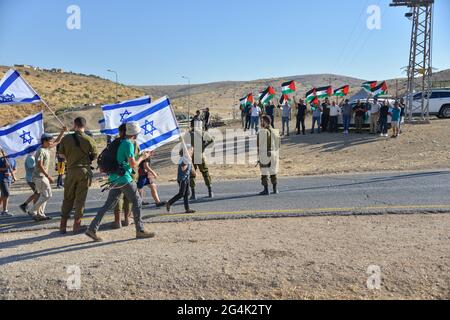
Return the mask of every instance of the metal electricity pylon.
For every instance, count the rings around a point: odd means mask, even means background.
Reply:
[[[404,15],[412,21],[412,27],[410,53],[409,64],[407,72],[408,78],[407,90],[406,111],[409,121],[413,121],[413,115],[420,114],[422,120],[429,121],[429,99],[431,94],[432,84],[432,54],[433,10],[434,0],[392,0],[391,6],[407,6],[412,11]],[[423,92],[420,98],[414,100],[414,95],[419,92]]]

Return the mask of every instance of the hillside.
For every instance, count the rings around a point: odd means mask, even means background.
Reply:
[[[55,73],[44,71],[36,71],[32,69],[16,68],[20,73],[49,105],[60,112],[64,110],[89,104],[101,105],[115,102],[116,86],[114,82],[91,75],[92,76],[70,73]],[[3,126],[14,121],[41,109],[42,105],[26,105],[22,106],[3,106],[0,115],[0,125]],[[130,99],[144,95],[144,91],[119,84],[118,89],[118,99],[123,100]],[[11,68],[0,65],[0,78]],[[47,123],[53,123],[54,119],[49,116],[46,119]]]
[[[191,96],[190,98],[191,112],[201,108],[209,107],[213,113],[226,117],[232,117],[233,108],[237,108],[238,100],[252,91],[255,95],[265,89],[269,84],[278,90],[281,84],[286,81],[295,80],[298,85],[297,96],[304,96],[306,92],[315,86],[324,86],[330,84],[330,79],[334,88],[348,84],[352,87],[351,94],[356,93],[364,80],[355,78],[329,74],[320,74],[318,75],[306,75],[248,81],[232,81],[203,84],[197,84],[191,85]],[[173,105],[178,109],[183,109],[188,103],[188,94],[189,90],[187,85],[180,85],[176,86],[136,86],[135,88],[145,91],[149,95],[158,96],[165,94],[169,95],[172,99]]]

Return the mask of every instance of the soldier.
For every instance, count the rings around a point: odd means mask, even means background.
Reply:
[[[261,173],[261,179],[264,189],[259,195],[269,195],[268,180],[270,175],[271,182],[273,186],[273,194],[278,194],[279,192],[277,186],[277,178],[279,154],[280,138],[277,131],[271,127],[271,118],[265,115],[262,119],[262,129],[258,135],[257,143],[258,149],[258,154],[260,158],[259,162]]]
[[[67,172],[65,181],[64,198],[61,210],[62,218],[61,217],[60,231],[62,234],[66,233],[67,222],[70,217],[70,213],[74,207],[75,213],[73,228],[73,232],[76,234],[80,232],[81,222],[84,212],[85,203],[89,187],[91,186],[93,174],[92,172],[91,163],[97,158],[98,154],[94,140],[85,133],[86,120],[81,117],[74,119],[74,134],[70,134],[63,138],[59,151],[59,156],[66,159]]]
[[[214,143],[213,137],[208,133],[203,131],[201,122],[193,122],[191,125],[191,130],[189,133],[189,140],[194,149],[193,163],[194,161],[193,170],[194,171],[190,176],[190,185],[192,193],[190,200],[197,200],[195,189],[196,185],[196,176],[195,171],[200,170],[204,179],[204,181],[208,189],[208,197],[213,198],[214,196],[211,185],[211,179],[205,157],[204,152],[208,146]],[[195,155],[196,152],[201,152],[201,158]],[[196,142],[201,142],[202,146],[196,146]]]

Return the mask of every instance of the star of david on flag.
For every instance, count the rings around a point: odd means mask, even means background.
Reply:
[[[0,82],[0,104],[11,105],[28,104],[41,102],[41,98],[37,95],[33,88],[25,81],[17,71],[10,69],[4,76]]]
[[[102,106],[103,116],[104,114],[104,120],[102,119],[100,123],[101,127],[101,132],[104,134],[113,136],[118,134],[118,129],[121,124],[127,121],[130,116],[135,115],[145,110],[150,106],[151,100],[151,96],[146,96],[137,99],[126,101],[116,104]]]
[[[180,138],[181,132],[174,114],[168,97],[163,97],[150,104],[146,110],[127,118],[126,122],[137,122],[142,129],[142,132],[138,135],[137,142],[139,143],[141,151],[149,150],[150,151],[154,150],[168,143],[176,140]]]
[[[0,128],[0,147],[9,158],[19,158],[36,151],[40,146],[40,138],[44,132],[43,117],[42,112],[21,120],[14,124]]]

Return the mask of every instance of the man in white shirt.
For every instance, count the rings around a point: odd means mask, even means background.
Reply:
[[[332,104],[329,108],[330,112],[330,132],[337,132],[338,130],[338,117],[340,113],[340,109],[336,104],[336,102],[332,102]]]
[[[261,108],[255,103],[251,109],[251,134],[258,134],[259,132],[259,125],[261,113]]]
[[[380,110],[381,106],[378,102],[378,98],[374,98],[374,102],[371,104],[370,105],[370,134],[376,134],[378,125]]]

